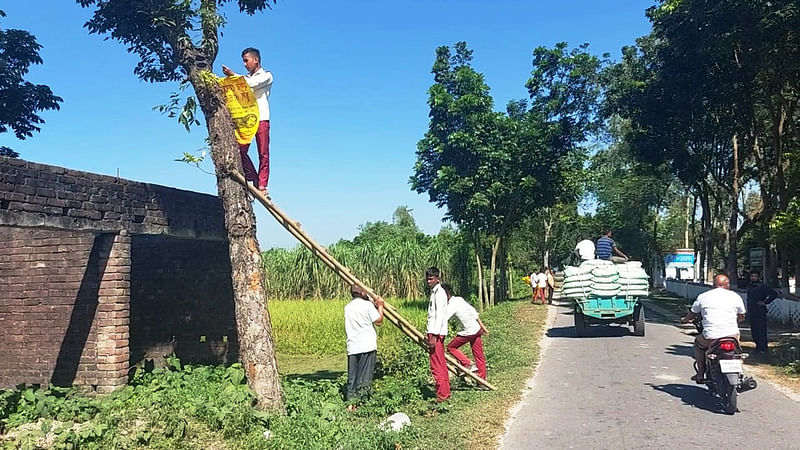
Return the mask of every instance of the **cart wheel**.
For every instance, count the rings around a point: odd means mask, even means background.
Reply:
[[[575,333],[576,337],[581,337],[586,335],[586,325],[584,316],[577,308],[574,312],[574,321]]]
[[[645,319],[644,308],[642,304],[638,304],[634,309],[633,336],[645,336]]]

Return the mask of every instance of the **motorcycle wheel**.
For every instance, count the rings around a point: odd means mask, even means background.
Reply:
[[[726,392],[724,397],[725,405],[725,413],[731,415],[735,414],[737,407],[738,393],[735,386],[728,385],[725,387],[727,392]]]

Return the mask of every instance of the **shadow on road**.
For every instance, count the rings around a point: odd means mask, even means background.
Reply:
[[[631,336],[631,332],[629,327],[621,326],[605,326],[600,325],[596,326],[590,326],[587,328],[586,335],[578,339],[589,338],[601,338],[612,337]],[[559,338],[576,338],[575,334],[575,330],[573,326],[568,326],[564,327],[554,327],[549,329],[546,333],[548,337]]]
[[[669,354],[683,356],[693,356],[693,351],[694,347],[693,344],[671,344],[665,351]]]
[[[682,400],[684,404],[700,409],[719,414],[724,414],[724,410],[718,400],[709,393],[706,388],[697,385],[681,384],[675,384],[655,385],[648,383],[644,383],[655,390],[666,393]]]

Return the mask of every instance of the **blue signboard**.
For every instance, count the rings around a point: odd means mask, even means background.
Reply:
[[[692,253],[675,253],[671,254],[665,255],[664,259],[665,267],[693,267],[695,262],[695,255]]]

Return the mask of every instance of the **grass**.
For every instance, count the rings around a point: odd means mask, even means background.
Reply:
[[[0,448],[36,448],[40,446],[63,448],[141,448],[288,449],[297,448],[454,449],[495,447],[509,409],[517,400],[538,358],[538,342],[546,316],[546,308],[525,302],[504,302],[481,315],[491,333],[484,338],[490,379],[498,391],[478,391],[458,379],[453,379],[453,397],[444,404],[435,404],[426,353],[398,334],[388,322],[383,328],[379,350],[379,363],[372,392],[359,403],[356,413],[347,413],[341,391],[346,377],[343,332],[334,327],[344,302],[276,302],[270,307],[274,322],[285,326],[276,335],[276,340],[298,339],[306,345],[294,347],[314,354],[278,353],[287,410],[282,414],[266,414],[256,411],[240,365],[187,367],[172,359],[169,369],[139,374],[128,387],[105,397],[87,398],[73,391],[26,388],[0,392]],[[379,431],[378,424],[389,414],[400,411],[410,415],[413,425],[400,433]],[[393,302],[419,325],[425,304]],[[329,341],[319,345],[303,333],[303,329],[314,336],[325,327]],[[299,319],[297,311],[315,311]],[[273,434],[269,440],[263,437],[267,429]]]
[[[664,290],[655,290],[650,293],[648,298],[659,306],[679,316],[683,316],[687,314],[693,301],[676,295]]]
[[[269,306],[277,352],[288,355],[342,355],[345,351],[344,307],[350,300],[334,299],[336,300],[270,300]],[[427,304],[424,300],[418,301],[410,300],[386,299],[402,315],[424,333],[427,314]],[[378,329],[378,342],[379,348],[394,346],[406,338],[396,327],[386,321]]]

